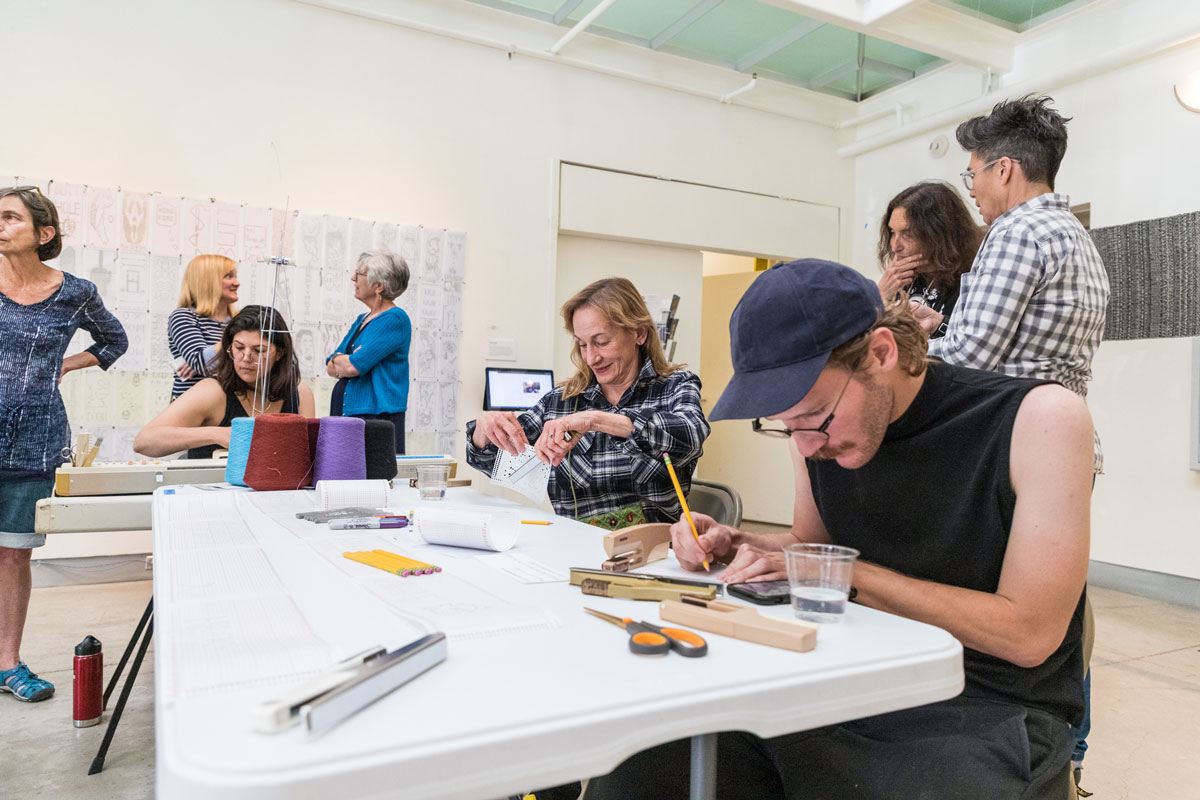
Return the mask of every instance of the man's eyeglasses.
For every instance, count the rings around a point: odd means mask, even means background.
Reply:
[[[761,418],[752,419],[751,423],[753,431],[763,435],[780,438],[789,438],[796,435],[813,439],[820,437],[824,440],[828,440],[827,430],[834,420],[836,410],[853,376],[851,371],[830,412],[820,425],[815,428],[769,428],[763,427]]]
[[[970,192],[973,188],[973,182],[977,171],[984,171],[995,165],[1005,158],[1009,158],[1010,161],[1020,163],[1019,159],[1011,158],[1012,157],[1003,156],[985,164],[977,170],[973,169],[969,169],[959,174],[962,179],[965,187]]]

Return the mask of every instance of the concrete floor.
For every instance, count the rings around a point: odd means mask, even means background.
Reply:
[[[152,797],[154,788],[153,663],[147,659],[100,776],[85,774],[104,733],[104,725],[76,731],[71,724],[72,653],[74,644],[89,632],[103,641],[108,677],[151,595],[150,581],[35,589],[22,655],[34,670],[57,685],[58,692],[52,700],[30,706],[0,695],[0,730],[3,734],[3,758],[0,762],[0,798],[60,800],[99,798],[119,800]],[[1093,729],[1082,784],[1100,800],[1132,800],[1200,797],[1200,764],[1192,734],[1200,714],[1200,610],[1175,606],[1095,587],[1091,591],[1097,630],[1093,662]]]

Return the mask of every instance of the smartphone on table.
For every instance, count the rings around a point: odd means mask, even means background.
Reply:
[[[756,604],[765,605],[784,604],[790,601],[790,589],[788,580],[776,580],[730,584],[726,588],[729,594],[749,601]]]

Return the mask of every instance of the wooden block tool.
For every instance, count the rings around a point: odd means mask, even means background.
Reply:
[[[602,570],[614,572],[623,572],[666,558],[670,545],[670,523],[647,523],[607,533],[603,539],[603,546],[609,559],[602,563]]]
[[[685,595],[692,595],[706,599],[714,599],[721,591],[721,586],[715,583],[689,580],[654,575],[624,574],[581,568],[570,568],[570,583],[581,587],[583,594],[635,600],[679,600]]]
[[[660,604],[660,619],[737,639],[800,652],[807,652],[815,647],[819,626],[798,620],[789,620],[765,617],[752,608],[725,602],[685,596],[681,601],[663,600]]]

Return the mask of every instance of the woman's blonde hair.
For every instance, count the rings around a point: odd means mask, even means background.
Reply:
[[[636,332],[645,331],[645,342],[638,347],[642,360],[649,358],[657,375],[664,377],[685,366],[668,364],[662,348],[656,326],[642,297],[632,282],[623,278],[606,278],[590,284],[567,301],[561,309],[566,331],[574,336],[573,319],[575,312],[584,307],[593,307],[615,326]],[[577,371],[573,376],[562,383],[564,400],[581,393],[593,382],[594,375],[580,353],[579,342],[574,341],[570,358]]]
[[[225,256],[214,254],[203,254],[195,257],[188,264],[184,272],[178,304],[179,308],[193,308],[198,315],[208,317],[215,315],[220,305],[222,290],[222,280],[225,274],[238,267],[235,261]],[[231,306],[227,311],[232,318],[236,313],[236,309]]]

